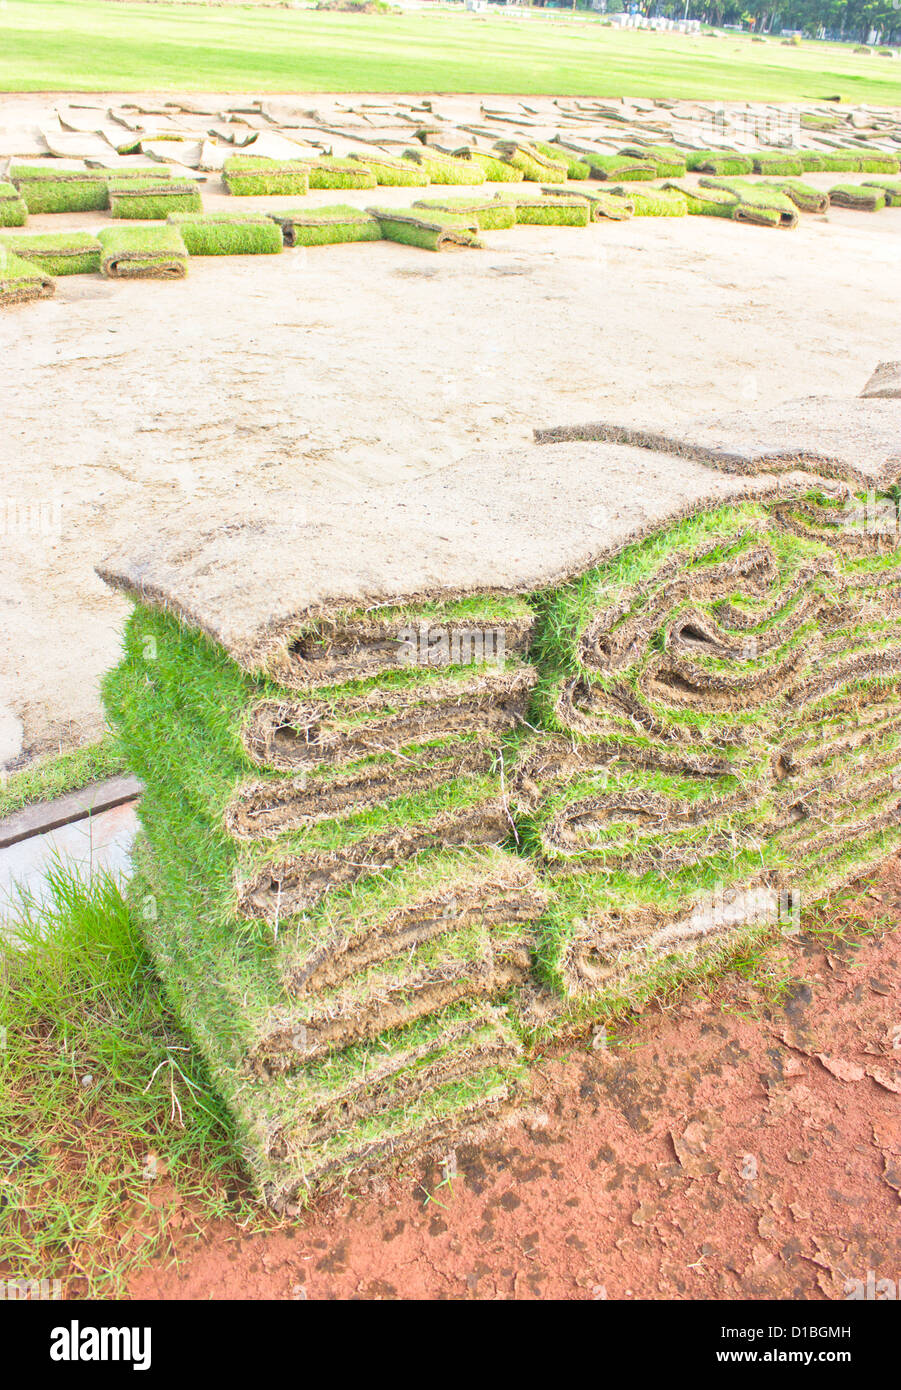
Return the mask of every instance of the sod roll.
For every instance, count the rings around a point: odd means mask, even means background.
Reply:
[[[736,151],[718,151],[703,150],[687,152],[686,165],[688,171],[715,176],[738,176],[753,173],[753,164],[751,158]]]
[[[105,228],[98,232],[98,239],[101,245],[101,272],[109,278],[183,279],[187,273],[188,251],[177,227],[168,224],[161,226],[126,228],[122,227]]]
[[[830,188],[828,196],[830,205],[852,209],[857,211],[874,212],[881,210],[886,206],[886,195],[883,188],[864,184],[842,184]]]
[[[624,146],[618,153],[623,156],[627,156],[654,163],[657,177],[672,179],[678,179],[685,175],[687,167],[686,160],[686,152],[673,145],[660,144]]]
[[[463,216],[434,210],[415,213],[413,209],[369,208],[369,212],[377,219],[384,239],[420,247],[437,252],[465,248],[482,248],[483,244],[478,237],[478,222],[474,216]]]
[[[587,180],[591,173],[590,165],[575,153],[567,150],[556,144],[536,141],[533,146],[538,152],[556,163],[563,163],[566,168],[566,177],[570,180]]]
[[[52,161],[38,164],[11,163],[7,176],[18,190],[30,213],[58,213],[91,210],[105,210],[109,205],[107,186],[107,174],[103,171],[62,169],[54,167]]]
[[[880,190],[884,196],[886,207],[901,207],[901,180],[880,179],[876,180],[871,179],[863,181],[863,188]],[[2,215],[2,204],[0,204],[0,215]]]
[[[685,200],[688,214],[732,218],[734,208],[738,200],[738,195],[721,189],[698,187],[684,180],[674,180],[665,182],[662,188],[680,193]]]
[[[52,278],[43,270],[30,261],[19,257],[5,246],[0,246],[0,308],[51,296],[55,290]]]
[[[480,185],[486,181],[486,173],[478,162],[445,154],[426,146],[418,146],[404,151],[404,161],[411,164],[424,175],[424,182],[442,185]]]
[[[495,200],[514,209],[516,223],[524,225],[550,225],[586,227],[592,219],[591,207],[587,199],[578,194],[562,194],[558,196],[548,197],[542,194],[498,193]]]
[[[309,187],[316,190],[365,189],[376,187],[377,181],[375,172],[353,159],[333,158],[317,160],[309,166]]]
[[[279,161],[260,156],[236,155],[225,160],[222,176],[229,193],[235,196],[258,196],[275,194],[301,196],[307,194],[310,184],[310,164],[300,160]]]
[[[688,212],[688,202],[683,193],[677,189],[665,187],[649,189],[635,189],[613,188],[613,192],[622,196],[627,196],[634,209],[634,217],[662,217],[685,216]]]
[[[94,273],[100,270],[101,245],[97,238],[89,233],[29,233],[25,234],[8,234],[0,238],[0,243],[17,256],[53,276],[81,273]]]
[[[437,197],[417,201],[412,207],[427,210],[431,209],[467,218],[474,218],[480,231],[506,229],[515,225],[517,218],[514,202],[493,199],[466,197]]]
[[[587,188],[580,188],[576,196],[589,204],[591,221],[615,220],[627,220],[634,215],[634,202],[623,194],[605,191],[597,191]],[[556,185],[542,186],[542,194],[554,197],[572,198],[573,193],[567,188]]]
[[[753,173],[762,175],[799,176],[805,171],[802,163],[794,151],[790,152],[782,151],[758,151],[752,157]]]
[[[427,186],[430,181],[428,172],[405,159],[373,154],[354,154],[349,157],[372,172],[379,186]]]
[[[24,200],[14,185],[0,179],[0,227],[14,227],[24,225],[27,219],[28,210]]]
[[[567,177],[567,162],[561,158],[549,157],[532,145],[510,141],[498,141],[493,148],[501,160],[520,170],[525,181],[556,183],[565,182]]]
[[[285,245],[290,247],[332,244],[343,242],[378,240],[382,238],[382,231],[378,220],[372,213],[346,205],[337,204],[313,208],[273,210],[267,215],[280,226]]]
[[[149,220],[163,220],[171,213],[200,213],[203,209],[199,188],[196,181],[166,178],[127,179],[111,178],[108,182],[109,205],[112,217],[118,219]]]
[[[589,164],[591,178],[602,181],[627,181],[634,182],[655,180],[657,176],[657,162],[649,158],[621,155],[597,155],[586,152],[585,159]]]
[[[700,180],[701,188],[718,189],[733,194],[738,198],[731,213],[734,220],[767,227],[789,229],[797,226],[798,216],[795,204],[784,192],[772,186],[738,178],[719,179],[705,177]]]
[[[758,187],[771,188],[787,197],[800,211],[821,214],[828,210],[829,198],[827,193],[797,179],[781,179],[776,182],[761,183]]]
[[[464,157],[479,165],[484,171],[486,180],[492,182],[523,182],[525,177],[524,170],[499,156],[485,151],[472,149],[464,152],[463,150],[456,152],[459,157]]]
[[[283,247],[283,236],[281,227],[265,214],[220,212],[210,213],[172,213],[166,220],[178,230],[190,256],[265,254],[280,253]]]

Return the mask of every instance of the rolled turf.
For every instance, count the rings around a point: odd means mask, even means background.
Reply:
[[[561,195],[549,197],[542,194],[500,193],[496,195],[496,200],[515,210],[515,223],[525,225],[550,225],[584,227],[592,221],[591,206],[587,199],[578,194],[566,194],[561,191]]]
[[[863,187],[877,190],[883,193],[886,207],[901,207],[901,181],[888,179],[872,180],[863,181]]]
[[[181,279],[187,275],[188,252],[177,228],[168,224],[160,226],[103,228],[97,233],[102,250],[100,271],[109,278]]]
[[[683,180],[665,182],[663,187],[680,193],[686,201],[688,214],[731,218],[739,195],[720,189],[698,187]]]
[[[0,242],[16,255],[52,276],[82,273],[92,273],[100,271],[101,246],[96,236],[89,233],[33,233],[2,236]]]
[[[522,172],[525,181],[556,183],[566,182],[568,162],[561,158],[549,157],[531,145],[512,141],[497,141],[493,149],[502,161],[508,163]]]
[[[230,194],[234,196],[257,196],[275,194],[302,196],[308,192],[310,184],[310,164],[300,160],[278,161],[259,156],[237,155],[226,159],[223,168],[223,179]]]
[[[165,219],[170,213],[201,213],[203,208],[199,187],[195,181],[151,178],[111,178],[108,185],[111,216],[116,219],[157,220]]]
[[[753,173],[752,159],[735,151],[720,151],[702,150],[688,152],[686,158],[686,167],[688,171],[717,176],[737,176]]]
[[[418,146],[404,151],[404,159],[425,174],[427,182],[442,185],[480,185],[486,181],[485,170],[475,161],[444,154],[426,146]]]
[[[0,306],[9,306],[51,296],[55,290],[52,278],[42,269],[33,263],[18,256],[5,246],[0,246]]]
[[[560,145],[536,141],[533,146],[538,152],[557,163],[564,163],[566,167],[566,177],[570,180],[587,180],[591,174],[590,165],[576,154],[565,149]]]
[[[753,172],[756,174],[790,176],[799,176],[805,171],[801,161],[794,152],[776,151],[759,151],[752,156]]]
[[[593,155],[586,152],[585,157],[590,166],[591,178],[603,181],[651,181],[657,177],[657,165],[655,161],[641,157],[618,155]]]
[[[0,179],[0,227],[14,227],[24,225],[27,219],[28,211],[27,206],[14,185]]]
[[[314,208],[274,210],[266,214],[280,227],[285,245],[289,247],[334,244],[342,242],[380,240],[382,236],[380,222],[371,212],[345,205],[338,204]]]
[[[316,190],[363,189],[374,188],[377,184],[375,172],[351,158],[318,159],[309,166],[309,187]]]
[[[211,213],[174,213],[167,218],[167,222],[178,229],[189,255],[194,256],[260,254],[280,253],[284,245],[281,227],[265,214],[247,213],[215,212]]]
[[[821,214],[828,210],[829,200],[828,193],[796,179],[781,179],[778,181],[762,183],[758,187],[771,188],[787,197],[800,211]]]
[[[436,251],[469,248],[481,249],[483,244],[478,237],[478,222],[474,216],[463,216],[437,211],[414,213],[412,209],[367,208],[378,221],[383,238]]]
[[[580,187],[577,196],[589,203],[591,221],[616,220],[627,220],[634,215],[634,204],[629,197],[608,191],[602,192]],[[542,193],[549,196],[569,198],[573,196],[571,190],[555,185],[542,187]]]
[[[673,145],[659,144],[624,146],[619,152],[620,155],[627,156],[646,161],[649,160],[655,163],[657,177],[675,179],[683,177],[687,171],[686,152]]]
[[[522,182],[525,177],[523,169],[518,167],[496,155],[483,150],[471,149],[466,156],[462,151],[458,153],[458,157],[467,157],[479,165],[484,171],[487,182]]]
[[[844,184],[831,187],[828,193],[830,205],[866,212],[875,212],[883,209],[886,205],[886,193],[881,187],[869,186],[865,184]]]
[[[794,202],[777,188],[738,178],[719,179],[713,178],[701,178],[700,183],[702,188],[718,189],[736,195],[738,200],[733,207],[732,216],[734,220],[767,227],[790,229],[797,226],[798,216]]]
[[[635,217],[661,217],[684,216],[688,214],[688,203],[686,198],[678,189],[664,188],[651,189],[613,188],[613,192],[628,198],[633,203]]]
[[[431,209],[469,218],[474,218],[480,231],[484,231],[510,228],[516,224],[516,208],[512,201],[496,199],[480,199],[462,196],[456,197],[437,198],[417,200],[413,208]]]
[[[355,154],[351,158],[373,173],[379,186],[427,186],[430,181],[429,176],[425,169],[418,167],[409,160],[381,155]]]
[[[10,164],[8,177],[18,190],[30,213],[56,213],[105,209],[109,206],[106,171],[58,169],[50,161],[40,164]]]

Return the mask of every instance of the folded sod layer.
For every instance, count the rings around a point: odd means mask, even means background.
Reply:
[[[219,212],[211,213],[173,213],[166,220],[178,230],[190,256],[261,254],[279,253],[284,248],[282,228],[266,214]]]
[[[864,180],[862,187],[870,189],[877,189],[883,193],[886,207],[901,207],[901,180],[880,179],[878,180]],[[2,217],[2,203],[0,203],[0,217]]]
[[[737,199],[732,214],[734,220],[761,226],[784,229],[797,227],[798,216],[795,204],[787,195],[771,185],[761,184],[738,178],[705,178],[700,179],[701,189],[718,189],[735,195]]]
[[[30,261],[19,257],[5,246],[0,246],[0,307],[26,302],[51,296],[54,291],[54,283],[49,274]]]
[[[556,163],[563,163],[566,168],[566,177],[571,180],[587,180],[591,174],[590,165],[573,152],[568,151],[559,145],[535,141],[533,146],[538,152]]]
[[[27,219],[28,211],[27,206],[14,185],[0,179],[0,227],[14,227],[24,225]]]
[[[684,180],[672,180],[663,185],[664,189],[676,191],[686,200],[688,215],[696,215],[732,218],[734,209],[738,201],[738,195],[723,189],[696,186]]]
[[[96,237],[89,233],[42,233],[8,234],[0,238],[0,243],[17,256],[29,262],[50,276],[97,272],[100,268],[101,246]]]
[[[737,176],[753,173],[752,159],[735,151],[717,151],[702,150],[686,152],[686,166],[688,171],[717,176]]]
[[[279,161],[260,156],[236,155],[225,160],[222,177],[230,194],[237,196],[258,196],[274,194],[301,196],[307,194],[310,184],[310,166],[308,162],[297,160]]]
[[[781,179],[777,182],[769,182],[756,186],[773,190],[787,197],[801,212],[823,214],[829,207],[829,194],[797,179]]]
[[[898,156],[882,151],[861,151],[858,156],[857,170],[861,172],[876,174],[898,174],[901,161]]]
[[[427,186],[430,181],[427,171],[404,159],[375,154],[353,154],[349,157],[373,173],[378,186]]]
[[[367,211],[340,204],[314,208],[275,210],[267,214],[280,227],[285,245],[290,247],[329,244],[344,242],[378,240],[382,238],[382,231],[378,219]]]
[[[482,248],[483,244],[478,237],[478,223],[474,217],[457,215],[438,211],[417,214],[411,209],[391,209],[369,208],[369,212],[377,219],[384,239],[405,243],[434,251],[450,250],[464,248]]]
[[[52,161],[38,164],[10,164],[8,177],[18,190],[30,213],[56,213],[105,209],[109,206],[106,171],[61,169],[55,168]]]
[[[419,146],[404,151],[404,161],[411,164],[425,176],[425,182],[442,185],[480,185],[486,181],[486,171],[475,161],[445,154],[425,146]]]
[[[886,207],[886,194],[882,188],[864,184],[844,184],[831,187],[828,194],[830,205],[848,208],[859,211],[874,212],[881,210]]]
[[[753,173],[765,175],[800,176],[805,170],[795,151],[758,151],[752,157]]]
[[[316,190],[365,189],[376,187],[377,181],[375,172],[353,159],[333,158],[335,159],[320,159],[309,165],[309,187]]]
[[[181,279],[187,275],[188,252],[178,229],[171,225],[132,228],[120,227],[103,228],[97,235],[102,249],[100,269],[109,278]]]
[[[533,194],[510,193],[496,194],[496,200],[514,209],[516,224],[531,225],[587,226],[592,219],[590,203],[579,194],[573,194],[548,197],[540,193]]]
[[[613,188],[614,193],[628,197],[634,208],[634,217],[666,217],[685,216],[688,212],[688,201],[680,190],[667,187],[652,189],[635,189]]]
[[[510,141],[499,141],[494,145],[494,150],[502,161],[521,171],[524,179],[528,181],[555,183],[566,182],[568,162],[561,158],[549,157],[533,146]]]
[[[507,229],[513,226],[517,220],[515,202],[461,196],[418,200],[413,206],[426,210],[432,209],[458,216],[475,219],[480,231]]]
[[[201,213],[203,209],[199,188],[195,181],[153,178],[111,178],[108,182],[109,205],[112,217],[119,219],[150,220],[163,220],[171,213]]]
[[[570,441],[501,455],[475,455],[438,473],[363,492],[268,495],[212,522],[205,505],[180,510],[99,571],[135,601],[121,664],[105,682],[104,700],[132,769],[145,783],[135,907],[167,988],[232,1112],[246,1157],[267,1200],[280,1211],[391,1158],[450,1143],[511,1101],[522,1070],[521,1040],[571,1032],[735,954],[762,933],[796,926],[796,909],[901,846],[901,534],[897,509],[899,401],[814,401],[774,419],[711,422],[668,449]],[[310,526],[296,527],[298,504],[312,508]]]
[[[629,195],[605,191],[601,192],[585,188],[578,191],[577,197],[589,204],[590,221],[617,220],[627,220],[634,215],[634,203]],[[573,194],[568,188],[552,185],[542,187],[542,193],[553,197],[572,198]]]
[[[662,144],[639,146],[627,146],[620,149],[619,154],[645,161],[651,160],[655,165],[657,178],[679,178],[685,175],[687,167],[686,162],[686,152],[675,146]]]
[[[632,182],[651,181],[657,178],[657,162],[649,158],[621,155],[596,155],[586,151],[584,156],[590,167],[590,178],[603,181],[627,181]]]
[[[470,159],[484,170],[486,180],[490,182],[522,182],[525,177],[524,170],[495,154],[480,150],[473,149],[456,152],[458,157]]]

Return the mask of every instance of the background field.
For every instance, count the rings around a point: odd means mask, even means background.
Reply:
[[[747,36],[685,36],[613,30],[593,19],[538,15],[523,19],[496,14],[481,16],[450,12],[377,15],[352,15],[247,7],[86,3],[76,0],[9,0],[0,7],[0,91],[192,91],[471,92],[769,100],[816,99],[841,94],[846,100],[901,105],[901,63],[876,55],[853,55],[850,46],[807,43],[795,48],[778,43],[753,44]]]

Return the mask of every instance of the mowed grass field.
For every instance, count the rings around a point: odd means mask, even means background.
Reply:
[[[356,15],[258,7],[107,3],[101,0],[8,0],[0,6],[0,91],[43,91],[460,92],[709,98],[727,100],[814,100],[839,94],[849,101],[901,106],[901,60],[852,53],[850,46],[809,43],[787,48],[776,39],[757,45],[747,36],[686,36],[615,30],[592,18],[540,13],[524,18],[456,12]]]

